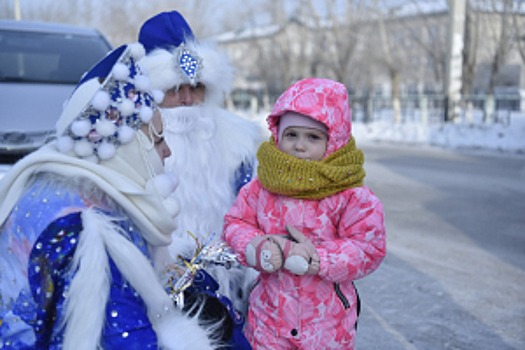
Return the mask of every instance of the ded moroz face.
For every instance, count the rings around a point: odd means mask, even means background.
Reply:
[[[326,151],[328,138],[327,134],[320,130],[312,128],[295,126],[290,126],[284,130],[279,141],[279,148],[286,153],[301,159],[315,160],[317,161],[322,160]]]
[[[201,104],[204,102],[206,89],[204,84],[198,83],[195,85],[187,84],[183,84],[177,87],[173,87],[173,88],[166,91],[164,99],[160,105],[161,108],[172,108],[182,106],[191,106]]]

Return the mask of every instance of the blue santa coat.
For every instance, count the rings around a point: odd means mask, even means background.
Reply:
[[[61,348],[64,328],[60,326],[63,315],[65,296],[74,273],[69,269],[82,228],[81,212],[77,210],[85,207],[84,200],[79,194],[47,181],[36,181],[23,195],[5,223],[0,230],[0,273],[0,338],[3,349],[27,349],[42,348],[57,349]],[[111,287],[109,300],[106,306],[106,320],[102,335],[101,345],[106,349],[158,349],[156,336],[147,316],[145,304],[133,288],[129,285],[110,258]],[[147,246],[138,229],[130,220],[122,219],[119,224],[132,242],[149,259]],[[242,332],[243,320],[237,319],[234,335],[230,349],[246,349],[250,348]],[[210,280],[194,288],[198,291],[206,290],[212,294],[216,289],[216,281]],[[109,214],[113,217],[125,218],[126,216],[117,211]],[[62,215],[66,208],[78,208],[75,212]],[[225,303],[232,306],[226,298]],[[183,330],[178,331],[184,336]]]

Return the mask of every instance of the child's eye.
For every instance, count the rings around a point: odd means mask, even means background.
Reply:
[[[156,139],[154,143],[156,144],[154,145],[160,145],[163,141],[164,143],[164,137],[162,137],[157,139]]]
[[[323,134],[316,133],[312,133],[308,135],[309,140],[311,140],[313,142],[317,142],[326,140],[326,136]]]
[[[296,135],[296,133],[292,131],[287,131],[289,132],[285,132],[284,136],[287,137],[295,137]]]

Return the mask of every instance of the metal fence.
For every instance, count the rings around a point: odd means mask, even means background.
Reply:
[[[513,119],[525,117],[525,93],[508,95],[483,95],[463,96],[460,102],[451,108],[446,108],[447,101],[444,95],[407,95],[400,97],[396,107],[394,101],[391,97],[375,96],[349,96],[352,113],[352,120],[365,123],[377,121],[385,121],[402,123],[411,122],[430,124],[439,124],[449,121],[471,124],[496,124],[511,125]],[[239,91],[228,99],[228,106],[233,110],[246,110],[251,115],[269,111],[278,96],[271,97],[263,95]],[[395,110],[400,111],[396,115]]]
[[[399,99],[397,109],[393,98],[382,97],[350,96],[350,103],[354,120],[364,122],[382,121],[413,122],[419,122],[432,124],[445,122],[446,120],[451,121],[469,123],[498,123],[510,125],[514,116],[523,116],[525,112],[525,98],[517,95],[503,95],[495,96],[487,95],[465,96],[461,99],[460,103],[448,109],[446,98],[441,95],[425,95],[421,96],[403,96]],[[393,111],[399,110],[398,115]]]

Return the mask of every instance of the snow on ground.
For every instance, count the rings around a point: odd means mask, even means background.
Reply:
[[[369,124],[358,123],[354,124],[354,134],[357,140],[363,139],[373,141],[386,141],[410,144],[423,144],[455,149],[468,149],[494,151],[505,153],[521,154],[525,155],[525,122],[522,126],[514,125],[507,126],[499,124],[488,125],[484,124],[458,124],[426,125],[419,123],[410,123],[396,124],[385,122],[374,122]]]
[[[462,121],[454,123],[425,123],[419,120],[410,120],[395,124],[390,117],[368,123],[358,122],[353,123],[353,133],[358,144],[370,141],[375,141],[436,146],[451,149],[461,149],[482,150],[496,153],[520,155],[525,156],[525,113],[511,115],[509,124],[497,123],[483,123],[480,118],[473,118],[469,121]],[[238,112],[241,116],[258,121],[265,130],[268,130],[265,119],[269,112],[260,112],[254,117],[247,112]]]

